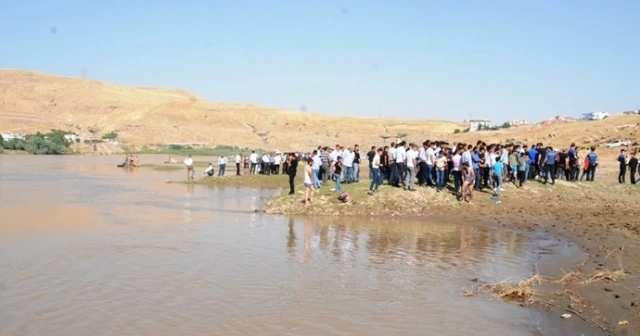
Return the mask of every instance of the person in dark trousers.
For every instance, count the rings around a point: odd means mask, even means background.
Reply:
[[[525,183],[526,175],[526,165],[527,167],[526,158],[527,154],[525,152],[521,152],[519,155],[517,162],[518,162],[518,168],[517,175],[519,184],[518,185],[519,188],[522,188],[524,181]]]
[[[636,158],[636,154],[635,152],[631,154],[631,157],[628,164],[630,172],[630,180],[631,184],[635,184],[637,183],[636,176],[638,165],[638,159]]]
[[[376,150],[375,146],[372,146],[370,151],[367,153],[367,157],[369,165],[369,177],[372,181],[373,179],[373,174],[371,170],[372,168],[373,160],[376,154]]]
[[[290,153],[287,162],[287,173],[289,177],[290,195],[295,193],[294,179],[295,179],[297,173],[297,169],[298,161],[294,153]]]
[[[549,177],[551,177],[551,184],[554,185],[555,183],[555,173],[556,157],[556,153],[551,147],[547,147],[545,153],[545,157],[543,158],[543,162],[542,166],[544,167],[545,171],[544,184],[547,184]]]
[[[620,149],[620,154],[617,160],[618,160],[620,169],[618,179],[619,183],[625,183],[626,170],[627,164],[626,160],[627,158],[625,149]]]

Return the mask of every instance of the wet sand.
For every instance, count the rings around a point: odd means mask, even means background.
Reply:
[[[573,242],[549,232],[463,224],[431,219],[282,217],[256,213],[273,195],[273,191],[242,188],[210,188],[193,184],[168,184],[164,181],[181,179],[184,172],[124,171],[107,164],[114,158],[68,157],[63,158],[24,156],[0,159],[2,178],[0,210],[4,218],[0,235],[0,265],[13,271],[0,274],[0,335],[62,334],[67,335],[99,334],[142,335],[352,334],[357,335],[422,334],[529,335],[541,329],[553,334],[567,330],[588,332],[592,329],[577,319],[556,324],[544,311],[511,305],[483,296],[468,298],[460,295],[462,289],[471,285],[470,279],[478,277],[489,282],[530,277],[540,265],[570,265],[583,257]]]

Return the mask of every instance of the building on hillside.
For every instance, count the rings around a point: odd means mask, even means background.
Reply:
[[[79,137],[75,134],[66,134],[65,133],[64,138],[67,142],[74,143],[78,141],[79,141]]]
[[[508,122],[511,127],[516,127],[528,124],[526,120],[510,120]]]
[[[640,114],[640,110],[630,110],[628,111],[624,111],[623,114],[626,115],[635,115]]]
[[[491,121],[489,120],[483,119],[479,119],[477,120],[470,120],[468,121],[469,125],[469,132],[473,132],[478,131],[482,126],[482,128],[491,127]]]
[[[26,138],[25,134],[15,133],[3,133],[1,134],[4,141],[10,141],[15,139],[18,140],[25,140]]]
[[[608,117],[609,117],[610,114],[605,112],[592,112],[590,113],[583,113],[581,119],[586,120],[602,120]]]

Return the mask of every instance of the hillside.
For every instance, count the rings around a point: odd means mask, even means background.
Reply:
[[[234,145],[255,148],[278,148],[282,150],[314,147],[318,144],[359,144],[381,143],[381,135],[393,138],[400,133],[422,139],[435,133],[447,134],[465,126],[458,123],[442,121],[418,121],[372,118],[338,117],[295,111],[268,108],[256,105],[219,103],[206,101],[193,94],[179,90],[131,87],[78,78],[69,78],[18,70],[0,70],[0,131],[29,133],[54,128],[72,130],[83,136],[90,136],[92,130],[97,137],[114,130],[118,132],[121,140],[133,144],[206,143],[211,146],[220,145]]]

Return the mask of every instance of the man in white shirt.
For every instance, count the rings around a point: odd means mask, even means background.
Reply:
[[[242,157],[241,153],[240,153],[236,155],[235,160],[237,172],[236,176],[240,176],[240,168],[242,161]]]
[[[266,153],[264,153],[262,157],[261,173],[267,175],[271,174],[270,173],[269,160],[269,155]]]
[[[435,143],[429,143],[429,146],[427,150],[426,149],[427,163],[426,178],[428,187],[429,186],[434,186],[433,175],[434,171],[435,157],[434,149],[435,147]]]
[[[388,181],[389,185],[398,186],[398,174],[396,160],[397,147],[395,142],[392,142],[389,149],[389,161],[391,166],[390,169],[391,169],[389,179]]]
[[[311,169],[312,169],[313,177],[313,182],[316,189],[320,189],[320,182],[319,178],[320,170],[322,163],[318,150],[314,150],[312,159],[313,161]]]
[[[256,169],[258,162],[258,155],[254,152],[256,151],[252,151],[251,156],[250,154],[249,160],[251,164],[250,170],[250,174],[252,175],[256,174]]]
[[[274,164],[275,166],[273,170],[275,174],[280,174],[280,169],[282,162],[282,155],[281,153],[277,153],[274,158]]]
[[[414,180],[416,176],[416,159],[418,155],[417,145],[413,144],[410,144],[409,147],[410,148],[406,153],[402,153],[403,156],[406,157],[406,168],[407,172],[404,185],[405,183],[404,189],[406,190],[415,191],[414,184]],[[403,146],[401,142],[402,148],[404,148],[404,144]]]
[[[418,162],[418,185],[422,187],[426,184],[427,171],[427,158],[426,151],[428,147],[428,142],[425,141],[422,146],[419,147],[417,162]]]
[[[187,179],[194,179],[195,172],[193,164],[193,160],[190,154],[184,161],[184,163],[187,169]]]
[[[406,167],[406,142],[402,141],[396,149],[396,156],[397,174],[397,178],[398,183],[405,180],[406,172],[407,174]],[[417,150],[416,155],[417,157]]]
[[[218,177],[223,176],[224,176],[225,173],[227,160],[226,159],[224,156],[221,156],[218,161],[219,167]]]
[[[210,176],[210,177],[214,175],[215,171],[214,172],[214,167],[212,163],[208,163],[209,165],[205,170],[204,172],[206,176],[207,175]]]
[[[345,168],[346,172],[345,173],[345,177],[346,183],[349,183],[353,181],[353,160],[355,156],[354,156],[352,152],[352,148],[348,148],[348,149],[344,151],[343,164]]]

